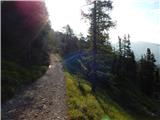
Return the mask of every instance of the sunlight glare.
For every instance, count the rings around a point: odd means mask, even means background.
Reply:
[[[87,25],[86,25],[82,19],[81,12],[81,6],[86,5],[85,0],[64,0],[63,2],[59,0],[45,0],[46,5],[49,13],[49,20],[50,18],[52,28],[57,31],[62,31],[62,29],[65,25],[69,24],[73,30],[74,30],[75,34],[79,34],[80,32],[84,34],[86,34],[88,29]]]

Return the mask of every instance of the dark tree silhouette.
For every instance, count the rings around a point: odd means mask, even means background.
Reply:
[[[12,96],[15,91],[17,87],[23,83],[28,83],[32,81],[37,79],[42,71],[41,70],[41,66],[47,66],[49,63],[48,39],[48,34],[50,30],[50,25],[48,19],[48,15],[47,10],[45,6],[45,3],[41,1],[4,1],[0,4],[2,5],[1,13],[2,17],[1,21],[2,27],[2,58],[1,56],[2,64],[2,101],[6,100],[7,99],[11,96]]]
[[[140,83],[142,91],[148,95],[148,96],[152,97],[153,93],[155,79],[154,75],[155,77],[155,71],[156,73],[155,69],[156,71],[155,60],[154,55],[148,47],[147,50],[147,51],[145,55],[143,55],[145,56],[141,58],[140,63],[140,71],[139,69],[140,77]]]

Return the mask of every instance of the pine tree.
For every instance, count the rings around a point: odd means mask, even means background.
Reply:
[[[98,0],[93,2],[93,6],[90,10],[90,13],[86,16],[88,17],[90,22],[89,35],[90,40],[92,40],[92,53],[93,51],[92,57],[93,55],[92,68],[91,75],[92,77],[93,89],[91,90],[95,91],[97,75],[97,72],[96,74],[98,64],[97,64],[99,60],[96,59],[101,57],[98,56],[98,54],[106,54],[107,51],[112,51],[112,48],[108,40],[109,39],[109,35],[108,32],[110,28],[114,26],[114,23],[111,18],[109,14],[113,7],[112,6],[112,2],[109,0],[105,1],[107,0],[101,1],[102,0]]]
[[[64,31],[65,34],[71,37],[75,35],[74,34],[73,29],[69,26],[71,25],[67,25],[63,27]]]
[[[156,70],[155,72],[156,68],[155,61],[156,61],[154,55],[148,47],[147,50],[147,51],[145,55],[143,55],[145,56],[141,58],[140,63],[140,84],[142,91],[148,95],[148,96],[152,97],[153,93],[155,79],[154,75],[155,77]]]
[[[118,35],[118,39],[119,51],[119,55],[122,56],[122,40]]]
[[[109,0],[105,1],[97,0],[98,1],[94,1],[94,5],[93,9],[92,7],[90,11],[89,18],[90,22],[89,35],[91,39],[93,38],[93,34],[95,34],[96,38],[97,52],[103,47],[100,46],[106,45],[110,45],[109,40],[108,42],[109,38],[109,32],[108,34],[109,29],[115,25],[111,18],[109,14],[113,7],[112,6],[112,2]],[[96,8],[94,7],[96,6]],[[94,31],[96,32],[93,32]]]
[[[113,69],[113,73],[117,75],[119,78],[119,79],[124,81],[126,79],[132,81],[134,83],[136,82],[137,66],[135,59],[134,53],[131,49],[130,37],[129,34],[126,38],[126,34],[123,38],[121,38],[118,36],[119,45],[118,56],[116,59],[116,62],[114,62],[115,64]]]

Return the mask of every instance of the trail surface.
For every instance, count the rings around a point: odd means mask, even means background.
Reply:
[[[67,120],[67,107],[65,99],[66,99],[66,91],[64,75],[62,68],[62,66],[58,59],[55,55],[51,55],[51,64],[48,70],[45,75],[38,80],[30,86],[26,88],[23,90],[12,99],[3,105],[2,106],[2,110],[1,114],[2,116],[2,120]]]

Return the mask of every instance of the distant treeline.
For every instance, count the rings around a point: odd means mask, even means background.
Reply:
[[[104,81],[108,81],[109,75],[119,80],[117,81],[120,85],[123,82],[128,81],[132,82],[135,85],[140,89],[146,94],[151,97],[153,97],[154,91],[154,90],[158,90],[154,87],[160,82],[159,77],[160,77],[158,68],[155,64],[156,61],[154,55],[149,48],[146,51],[146,53],[143,57],[143,54],[141,58],[138,62],[135,59],[134,53],[131,48],[130,37],[128,34],[121,38],[119,36],[118,38],[119,47],[117,51],[115,49],[111,47],[111,44],[107,44],[103,46],[102,46],[98,49],[97,58],[97,78],[101,80],[97,80],[97,82]],[[52,52],[56,52],[60,54],[64,58],[64,62],[68,62],[67,65],[69,64],[74,64],[73,66],[69,65],[68,67],[70,67],[72,71],[73,72],[77,71],[78,72],[86,73],[85,77],[86,76],[89,76],[92,71],[92,44],[91,40],[88,39],[90,38],[84,38],[82,34],[79,38],[74,35],[73,31],[67,24],[66,28],[66,32],[65,33],[59,32],[55,32],[52,30],[50,34],[50,39],[51,45]],[[75,68],[74,69],[74,65],[77,66],[77,67],[81,66],[83,68]],[[71,32],[67,31],[68,27],[69,29]],[[85,70],[87,71],[82,71]]]

